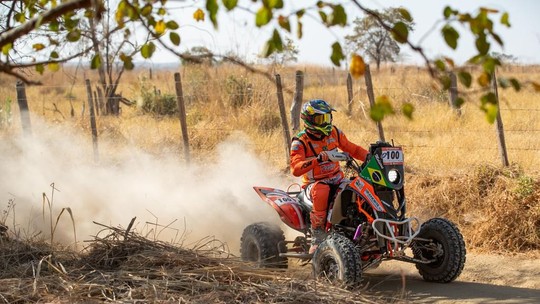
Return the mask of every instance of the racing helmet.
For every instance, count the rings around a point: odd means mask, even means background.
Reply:
[[[308,130],[316,134],[327,136],[332,132],[332,111],[335,111],[327,102],[321,99],[314,99],[305,103],[302,107],[301,114],[301,118],[304,123],[304,127]]]

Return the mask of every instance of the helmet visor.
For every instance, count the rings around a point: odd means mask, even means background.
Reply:
[[[328,124],[332,122],[332,114],[330,113],[325,113],[327,114],[322,114],[314,115],[313,118],[313,122],[315,125],[319,125]]]

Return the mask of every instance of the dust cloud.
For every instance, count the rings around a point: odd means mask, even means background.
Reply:
[[[178,155],[163,155],[156,157],[132,147],[127,147],[120,152],[114,151],[114,161],[106,157],[110,144],[99,140],[100,162],[94,162],[90,135],[82,135],[57,125],[50,125],[34,120],[32,126],[34,134],[30,137],[3,138],[0,148],[0,205],[1,217],[13,233],[25,238],[37,236],[50,240],[51,230],[58,217],[58,223],[53,240],[74,246],[76,237],[78,248],[84,247],[84,241],[92,240],[103,228],[93,222],[110,226],[126,228],[135,216],[134,230],[152,239],[178,243],[188,247],[206,239],[214,238],[227,244],[233,254],[237,254],[241,233],[246,225],[259,221],[281,222],[276,212],[258,197],[252,186],[266,186],[284,189],[294,180],[271,169],[249,149],[249,142],[239,133],[219,144],[211,160],[186,165]],[[67,210],[59,217],[62,208],[70,208],[75,224],[76,236],[74,235],[72,222]],[[8,206],[11,200],[13,207]]]

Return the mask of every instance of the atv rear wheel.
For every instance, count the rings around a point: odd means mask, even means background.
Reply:
[[[446,219],[442,218],[433,218],[423,224],[417,238],[421,238],[430,240],[430,242],[422,241],[413,241],[412,247],[415,259],[426,260],[436,260],[428,264],[417,263],[416,266],[420,274],[426,281],[444,283],[452,282],[459,276],[463,269],[466,258],[466,249],[463,237],[459,230],[453,223]]]
[[[318,247],[314,254],[312,263],[314,271],[316,277],[324,277],[334,283],[341,283],[350,288],[358,286],[361,280],[362,272],[360,255],[356,249],[353,242],[344,236],[337,234],[332,234],[323,241]]]
[[[278,256],[280,252],[284,252],[288,251],[284,242],[285,238],[283,232],[279,226],[265,222],[250,224],[244,230],[241,239],[240,253],[243,261],[255,262],[257,267],[270,268],[287,268],[287,258]]]

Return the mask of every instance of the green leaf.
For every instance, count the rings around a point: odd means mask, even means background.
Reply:
[[[38,51],[44,49],[45,47],[45,45],[41,43],[37,43],[32,46],[34,50]]]
[[[444,75],[439,78],[439,81],[443,87],[443,90],[447,90],[452,86],[452,82],[450,77],[448,75]]]
[[[402,7],[401,7],[399,8],[398,9],[399,13],[400,13],[404,20],[409,21],[407,22],[412,22],[413,20],[413,19],[410,14],[408,10]]]
[[[458,99],[457,97],[454,103],[455,107],[460,108],[461,108],[461,107],[465,102],[465,101],[462,97],[458,97]]]
[[[154,29],[156,33],[156,34],[161,36],[165,31],[166,29],[166,25],[164,21],[162,20],[160,20],[155,24]]]
[[[471,86],[472,82],[472,77],[470,73],[465,71],[461,71],[458,73],[458,77],[460,81],[460,82],[468,88]]]
[[[384,95],[377,97],[375,103],[371,109],[370,110],[370,116],[374,121],[379,122],[383,120],[385,116],[390,115],[395,113],[390,101],[389,97],[385,95]]]
[[[450,48],[455,49],[457,48],[457,43],[460,35],[459,34],[452,26],[448,25],[447,25],[442,28],[442,34],[444,37],[445,41]]]
[[[266,42],[264,56],[267,57],[271,55],[273,53],[277,51],[279,52],[283,51],[283,43],[281,37],[276,29],[275,28],[272,37]]]
[[[298,19],[297,26],[297,36],[300,40],[302,38],[303,34],[303,25],[301,21],[299,20]]]
[[[217,0],[207,0],[206,3],[206,8],[209,14],[211,22],[212,22],[215,28],[217,28],[218,27],[217,14],[219,7]]]
[[[414,110],[414,105],[411,105],[413,104],[407,102],[402,105],[402,112],[408,119],[412,119],[412,115],[415,109]]]
[[[494,104],[486,104],[483,108],[482,106],[482,110],[484,110],[486,114],[486,118],[489,123],[492,124],[495,122],[498,112],[498,106]]]
[[[170,39],[173,44],[177,46],[179,45],[181,40],[180,39],[180,35],[175,32],[170,32],[169,37],[170,35]]]
[[[515,91],[517,92],[521,90],[521,85],[519,81],[515,78],[511,78],[510,81],[511,84]]]
[[[52,51],[50,54],[50,58],[53,59],[57,59],[59,58],[59,54],[55,51]]]
[[[452,7],[446,6],[443,11],[443,16],[444,14],[445,19],[449,19],[454,12],[451,8]]]
[[[145,44],[144,44],[141,49],[141,55],[146,59],[150,58],[153,54],[155,50],[155,46],[154,43],[150,42]]]
[[[320,12],[319,10],[319,14],[321,18],[321,20],[323,23],[328,25],[328,17],[326,13],[321,10]]]
[[[166,27],[169,29],[174,30],[178,29],[179,27],[178,23],[172,20],[166,23]]]
[[[44,72],[44,65],[42,64],[37,64],[35,67],[36,71],[40,74],[42,75]]]
[[[506,27],[511,27],[511,24],[509,22],[509,16],[508,12],[504,12],[506,13],[503,13],[500,20],[501,24],[508,26]]]
[[[443,60],[439,59],[437,59],[434,63],[437,69],[441,71],[445,71],[446,67],[446,66]]]
[[[499,60],[495,58],[488,56],[487,55],[483,64],[483,68],[486,73],[491,74],[495,71],[496,66],[500,66],[501,64]]]
[[[263,2],[264,6],[270,9],[279,9],[283,8],[283,0],[263,0]]]
[[[476,44],[475,42],[478,52],[479,50],[479,54],[483,55],[487,54],[490,48],[490,44],[486,41],[486,36],[483,34],[476,39]]]
[[[229,11],[233,9],[237,6],[238,0],[222,0],[223,4],[228,11]]]
[[[91,61],[91,69],[96,69],[100,67],[101,65],[101,59],[100,55],[94,55],[94,56]]]
[[[72,31],[68,32],[67,36],[66,34],[66,39],[71,42],[75,42],[79,40],[81,36],[81,31],[77,28],[78,29],[73,29]]]
[[[152,7],[153,9],[152,5],[148,4],[146,4],[141,10],[140,15],[144,16],[145,17],[149,16],[152,12]]]
[[[339,42],[335,42],[332,46],[332,52],[331,57],[330,57],[333,64],[337,66],[341,66],[340,65],[341,60],[345,59],[342,48]]]
[[[2,46],[2,54],[7,56],[9,53],[9,52],[12,48],[13,44],[12,43],[8,43]]]
[[[492,32],[491,35],[496,42],[501,46],[504,46],[504,42],[503,41],[498,34]]]
[[[332,26],[336,25],[345,26],[347,25],[347,15],[342,5],[335,5],[333,8],[333,12],[330,17],[330,25]]]
[[[291,28],[290,24],[289,19],[281,15],[278,18],[278,24],[284,29],[289,32],[291,32]]]
[[[488,104],[492,104],[496,105],[497,103],[497,98],[495,94],[496,93],[490,92],[488,93],[487,93],[481,97],[481,102],[482,106],[484,106]]]
[[[497,81],[499,86],[500,87],[504,89],[505,89],[511,86],[509,79],[505,77],[497,77]]]
[[[477,81],[480,86],[485,87],[489,86],[491,79],[491,74],[490,74],[483,72],[478,76]]]
[[[400,43],[406,43],[408,39],[408,36],[409,32],[407,26],[402,22],[397,22],[392,29],[392,35],[394,39],[395,40]]]
[[[271,10],[263,6],[257,11],[256,16],[256,26],[259,27],[260,27],[267,24],[271,21],[273,15]]]
[[[124,64],[124,68],[127,70],[133,70],[134,66],[133,62],[132,61],[132,56],[124,55],[126,54],[122,53],[120,55],[120,59],[122,60]]]
[[[50,22],[48,26],[50,31],[57,32],[59,31],[59,22],[56,20],[54,20]]]
[[[48,69],[53,72],[56,72],[60,70],[60,66],[59,63],[55,62],[51,62],[47,64]]]

